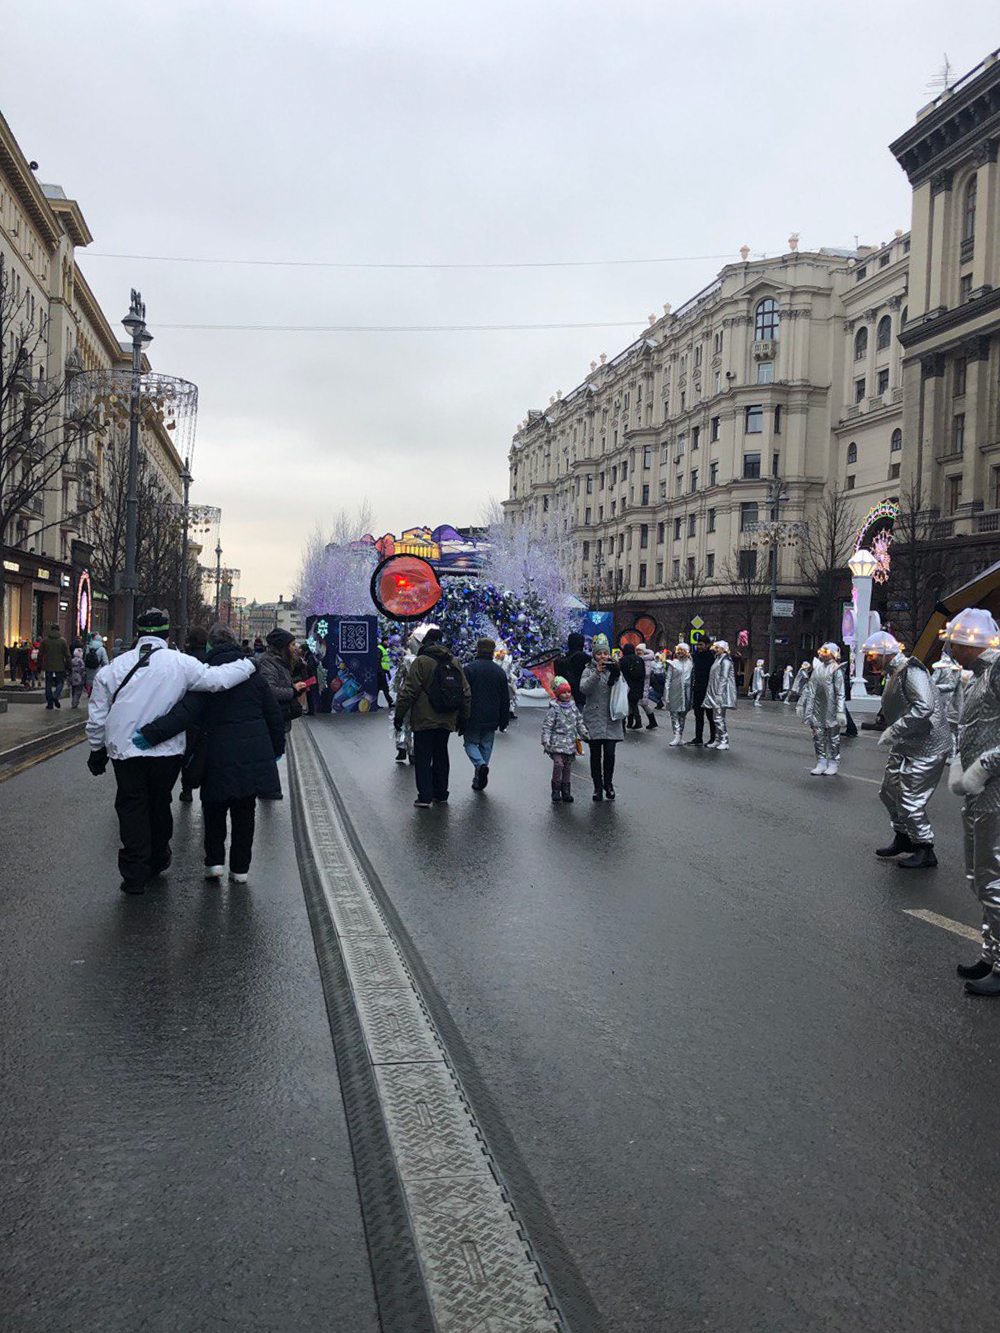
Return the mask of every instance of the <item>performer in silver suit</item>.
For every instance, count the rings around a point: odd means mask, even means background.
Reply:
[[[782,701],[787,704],[791,702],[789,696],[792,686],[795,673],[791,665],[787,664],[783,670],[781,692]]]
[[[749,694],[753,698],[755,707],[760,707],[766,688],[766,677],[764,659],[757,659],[752,675],[751,683]]]
[[[711,645],[716,658],[712,665],[705,697],[705,706],[711,708],[716,729],[716,739],[706,747],[728,752],[730,745],[725,717],[727,710],[737,707],[737,694],[735,673],[728,642],[724,640],[718,640]]]
[[[915,657],[907,656],[903,647],[889,632],[879,631],[864,642],[864,653],[881,659],[884,681],[881,709],[888,725],[879,737],[878,746],[890,750],[879,798],[888,811],[894,836],[891,844],[877,849],[875,855],[886,860],[907,853],[897,864],[904,869],[923,869],[937,865],[933,831],[927,813],[927,804],[937,787],[952,749],[952,734],[942,702],[928,668]]]
[[[953,660],[948,651],[942,651],[938,661],[934,663],[931,669],[931,676],[940,696],[952,733],[953,742],[952,753],[957,751],[958,723],[965,694],[972,682],[972,673]]]
[[[797,707],[798,714],[812,730],[816,760],[811,775],[836,776],[839,771],[841,729],[846,725],[846,699],[844,673],[841,669],[839,646],[829,641],[819,649]]]
[[[798,703],[809,681],[812,671],[812,662],[803,662],[795,675],[785,699],[785,703],[794,704]]]
[[[982,906],[982,955],[975,964],[958,966],[957,973],[965,979],[965,991],[972,995],[1000,996],[1000,781],[996,780],[1000,772],[1000,629],[991,615],[980,607],[963,610],[947,624],[942,634],[949,656],[962,667],[971,669],[973,679],[964,696],[959,722],[958,749],[950,767],[949,786],[954,793],[964,795],[963,818],[966,876]]]
[[[670,746],[681,746],[686,716],[692,705],[692,678],[693,666],[689,645],[684,642],[679,642],[676,647],[674,657],[665,660],[666,678],[666,704],[671,716],[673,734]]]

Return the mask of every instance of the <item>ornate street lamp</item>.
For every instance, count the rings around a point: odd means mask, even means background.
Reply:
[[[153,340],[145,324],[145,306],[138,291],[132,288],[130,308],[122,322],[132,341],[132,367],[130,393],[129,432],[129,449],[127,483],[125,553],[123,579],[124,607],[123,624],[123,637],[126,647],[131,645],[134,627],[135,596],[137,591],[136,574],[138,496],[137,496],[140,395],[143,347]]]
[[[880,564],[869,550],[859,548],[847,563],[852,576],[854,592],[854,629],[852,687],[852,698],[866,698],[868,694],[864,679],[864,655],[863,644],[870,634],[871,604],[873,578]]]

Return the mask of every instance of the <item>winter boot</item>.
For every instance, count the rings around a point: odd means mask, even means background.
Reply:
[[[673,735],[669,745],[672,747],[682,745],[682,732],[680,727],[675,722],[673,725]]]
[[[888,859],[904,853],[908,853],[914,851],[914,845],[909,838],[898,831],[894,831],[894,839],[891,844],[875,850],[875,855],[879,858]]]
[[[592,799],[595,802],[603,802],[603,788],[595,787]]]
[[[967,980],[964,987],[965,993],[971,995],[979,996],[996,997],[1000,996],[1000,974],[993,970],[985,977],[977,980]]]
[[[561,794],[563,803],[574,803],[574,798],[572,794],[571,785],[569,783],[562,785]]]
[[[975,963],[970,965],[962,964],[957,964],[956,971],[959,976],[967,980],[981,980],[989,976],[992,970],[992,965],[988,959],[981,958]]]
[[[824,776],[832,777],[837,775],[839,771],[839,760],[828,760]]]
[[[485,790],[488,784],[489,772],[489,767],[486,763],[478,767],[477,774],[479,781],[479,790]]]
[[[616,800],[616,793],[613,785],[610,784],[606,786],[605,791],[606,798],[611,801]]]
[[[825,775],[827,771],[827,760],[821,757],[817,759],[816,764],[812,770],[810,770],[811,775]]]
[[[559,786],[553,785],[551,789],[551,799],[552,803],[561,803],[563,798],[561,789]]]
[[[730,748],[730,743],[728,737],[725,737],[717,742],[714,748],[718,751],[728,751]]]
[[[657,720],[653,714],[649,714],[647,722],[646,729],[656,729],[658,726]]]
[[[937,867],[938,862],[934,851],[933,844],[915,844],[911,854],[897,862],[898,867],[908,870]]]
[[[408,757],[406,748],[398,745],[396,753],[395,762],[399,764],[404,764],[408,762]]]

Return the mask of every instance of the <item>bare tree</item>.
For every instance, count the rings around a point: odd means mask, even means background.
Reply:
[[[767,623],[771,591],[771,585],[767,559],[761,559],[757,547],[738,550],[735,559],[728,557],[723,567],[723,579],[731,586],[742,623],[739,628],[746,628],[748,636],[747,657],[751,656],[764,632],[763,626]],[[761,628],[758,637],[758,624]]]
[[[674,622],[673,628],[668,624],[663,627],[673,644],[680,638],[687,639],[691,620],[702,607],[705,591],[705,577],[702,567],[696,564],[685,563],[683,576],[667,590],[667,614]]]
[[[899,603],[905,603],[905,610],[892,612],[892,622],[904,643],[911,647],[915,644],[932,609],[948,581],[944,549],[934,541],[937,515],[926,507],[927,497],[919,483],[914,482],[903,489],[899,498],[899,512],[894,522],[889,589]]]
[[[817,609],[817,629],[821,642],[840,637],[839,590],[847,569],[847,562],[853,553],[857,524],[856,510],[847,493],[834,486],[825,492],[801,539],[801,570],[803,582],[815,596]]]
[[[33,294],[21,283],[0,254],[0,545],[25,546],[56,524],[44,522],[44,495],[55,487],[63,470],[84,446],[90,423],[87,413],[73,410],[72,394],[74,373],[47,376],[47,318],[35,307]],[[5,594],[4,569],[0,562],[0,625],[3,621]],[[56,523],[84,517],[85,509],[76,515],[60,515]]]

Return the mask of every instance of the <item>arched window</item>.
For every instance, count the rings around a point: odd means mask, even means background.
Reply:
[[[756,307],[754,324],[756,341],[770,341],[777,340],[779,335],[779,305],[776,299],[768,297],[760,301]]]
[[[856,464],[858,459],[858,448],[856,442],[850,442],[847,453],[847,464],[852,465]]]
[[[974,174],[969,180],[965,188],[963,199],[962,228],[962,241],[974,241],[975,228],[977,193],[977,175]]]
[[[891,342],[892,331],[891,316],[885,315],[879,321],[877,327],[876,346],[876,350],[883,350],[889,347]]]
[[[862,327],[856,332],[854,343],[854,359],[857,361],[862,360],[867,356],[868,346],[868,332],[867,327]]]
[[[902,430],[898,428],[892,432],[890,448],[891,452],[900,452],[902,449]]]

